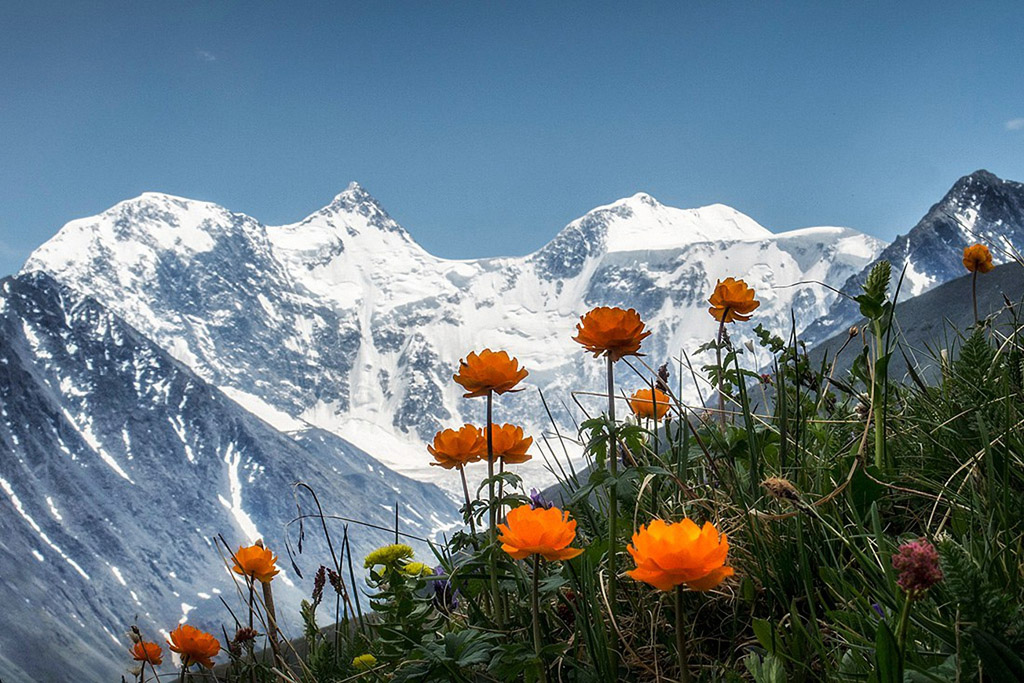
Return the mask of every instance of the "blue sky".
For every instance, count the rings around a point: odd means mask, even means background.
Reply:
[[[768,2],[649,3],[498,2],[149,2],[101,3],[4,0],[0,5],[0,274],[9,273],[68,220],[97,212],[148,189],[210,200],[274,224],[296,221],[325,204],[352,180],[360,181],[430,252],[454,258],[527,253],[544,244],[568,221],[594,207],[644,189],[671,206],[728,203],[774,230],[826,224],[846,225],[887,238],[909,229],[958,177],[979,168],[1024,181],[1024,11],[1018,3]]]

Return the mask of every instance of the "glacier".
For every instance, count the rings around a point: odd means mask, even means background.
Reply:
[[[429,465],[424,445],[438,429],[483,420],[482,403],[464,400],[450,378],[461,357],[483,347],[507,349],[529,369],[528,391],[501,398],[496,420],[521,423],[538,436],[551,427],[536,390],[550,397],[567,432],[580,412],[566,409],[571,392],[599,386],[600,367],[571,340],[578,317],[595,305],[636,307],[655,333],[644,347],[648,364],[679,367],[679,358],[713,336],[716,325],[706,313],[706,300],[718,278],[741,276],[757,289],[762,304],[756,318],[770,327],[789,330],[793,309],[800,329],[828,311],[836,294],[822,283],[841,283],[871,262],[886,244],[849,228],[820,227],[773,233],[736,209],[719,204],[693,209],[671,208],[642,192],[594,209],[562,228],[548,244],[526,256],[452,260],[427,253],[366,190],[354,182],[324,207],[292,225],[265,226],[256,219],[207,202],[148,192],[95,216],[73,221],[31,255],[21,272],[43,272],[103,303],[189,368],[260,417],[293,431],[318,428],[347,439],[399,473],[455,489],[451,476]],[[539,486],[552,478],[537,458],[522,471]],[[679,373],[684,397],[697,402],[699,389],[688,373]],[[643,378],[625,370],[621,384],[626,390],[641,384]],[[750,332],[738,329],[740,342]]]

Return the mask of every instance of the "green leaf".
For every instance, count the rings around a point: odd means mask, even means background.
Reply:
[[[996,681],[1024,681],[1024,660],[998,637],[980,628],[976,628],[971,631],[972,640],[977,654],[985,671],[987,680]]]
[[[752,623],[752,627],[759,644],[769,653],[775,653],[775,648],[774,628],[771,622],[765,619],[755,618]]]
[[[851,479],[849,489],[850,496],[854,507],[862,519],[867,515],[873,503],[881,499],[886,491],[885,487],[868,477],[864,470],[858,467]]]
[[[876,631],[875,644],[876,648],[875,657],[877,679],[879,683],[902,683],[902,676],[901,672],[902,664],[896,640],[889,626],[885,621],[880,621]]]
[[[865,317],[872,320],[881,317],[883,310],[881,302],[865,294],[861,294],[853,299],[860,305],[860,313]]]

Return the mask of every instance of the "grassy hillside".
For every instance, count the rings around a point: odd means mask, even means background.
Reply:
[[[513,358],[486,350],[468,355],[454,376],[469,401],[485,403],[493,427],[462,426],[438,433],[424,458],[481,484],[465,488],[465,527],[425,559],[380,529],[381,549],[355,559],[337,536],[302,605],[276,605],[303,614],[305,634],[279,634],[273,616],[274,557],[262,548],[241,549],[225,558],[236,579],[225,625],[200,625],[223,636],[226,656],[203,634],[172,632],[199,649],[181,668],[157,667],[167,676],[203,681],[202,653],[225,665],[220,680],[305,682],[336,681],[715,681],[798,682],[1012,681],[1024,679],[1024,431],[1024,328],[1008,316],[961,326],[944,362],[930,376],[908,380],[889,370],[906,325],[891,300],[894,285],[886,262],[873,269],[859,298],[868,346],[836,385],[799,344],[756,326],[762,350],[772,355],[771,373],[761,373],[749,348],[732,346],[727,330],[756,323],[757,295],[741,281],[723,283],[710,300],[720,333],[702,347],[723,403],[698,407],[681,404],[656,359],[637,356],[648,334],[634,311],[600,308],[585,314],[572,337],[607,371],[607,384],[582,389],[607,395],[607,411],[580,426],[590,465],[584,474],[570,469],[553,434],[534,440],[502,421],[503,396],[528,376]],[[553,507],[516,474],[516,465],[529,455],[545,457],[560,477],[562,508]],[[972,308],[969,290],[956,282],[937,303],[955,321]],[[647,394],[621,400],[614,387],[631,372],[651,383]],[[368,591],[373,618],[366,618],[351,599],[353,590]],[[331,519],[313,515],[306,533],[332,533]],[[774,394],[769,410],[749,398],[767,386]],[[287,636],[304,638],[303,652],[292,652]],[[323,631],[319,625],[340,619],[347,628]],[[148,664],[136,680],[152,680]],[[269,644],[270,662],[257,657]]]

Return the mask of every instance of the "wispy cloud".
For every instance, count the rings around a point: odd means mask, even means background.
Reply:
[[[1004,125],[1006,130],[1011,131],[1015,131],[1024,130],[1024,118],[1012,118],[1014,119],[1007,120]]]
[[[197,48],[195,53],[197,58],[202,61],[208,62],[212,62],[217,61],[217,56],[211,52],[206,50]]]

